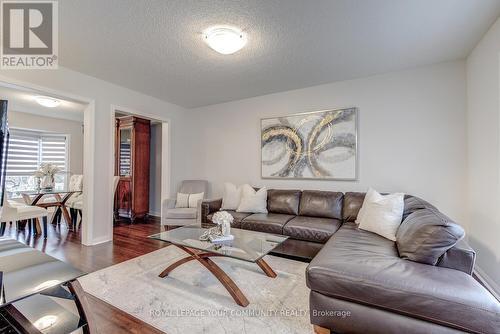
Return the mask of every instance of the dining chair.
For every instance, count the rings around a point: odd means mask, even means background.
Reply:
[[[1,211],[0,218],[0,236],[5,232],[7,222],[15,222],[19,229],[19,221],[29,221],[32,232],[34,231],[36,220],[42,218],[43,224],[43,230],[44,238],[47,238],[47,217],[48,213],[46,209],[41,207],[24,204],[14,200],[5,200]]]
[[[72,219],[72,223],[74,227],[77,227],[78,223],[78,216],[80,216],[80,220],[79,222],[81,223],[83,217],[82,213],[83,209],[83,191],[77,198],[77,199],[69,203],[68,207],[70,208],[71,217]],[[119,176],[114,176],[113,179],[113,189],[112,193],[113,199],[114,199],[119,180]]]
[[[71,222],[74,228],[76,228],[78,217],[78,215],[82,216],[83,202],[83,175],[79,174],[75,174],[70,177],[69,186],[69,190],[74,191],[80,191],[80,193],[76,194],[69,198],[66,204],[70,210]]]
[[[76,229],[81,221],[83,216],[82,212],[83,210],[83,197],[79,199],[70,203],[68,206],[70,209],[70,213],[72,221],[73,228]],[[80,221],[78,221],[78,216],[80,216]]]

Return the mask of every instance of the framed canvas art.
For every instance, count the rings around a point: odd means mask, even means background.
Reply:
[[[357,125],[358,119],[357,108],[344,108],[346,109],[318,111],[273,118],[261,119],[261,172],[263,178],[300,179],[357,180]]]

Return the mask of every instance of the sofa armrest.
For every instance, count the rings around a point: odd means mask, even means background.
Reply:
[[[201,206],[201,226],[204,227],[212,227],[212,224],[207,218],[208,215],[219,210],[221,208],[222,204],[222,200],[220,197],[219,199],[205,200],[202,201]]]
[[[203,226],[201,225],[202,219],[202,204],[204,200],[202,199],[201,199],[197,201],[196,212],[196,222],[199,226]]]
[[[437,266],[442,267],[459,270],[466,273],[470,275],[473,273],[476,255],[475,251],[463,240],[460,240],[455,246],[451,248],[442,255],[437,264]]]
[[[167,210],[175,208],[176,200],[177,199],[163,199],[162,201],[161,210],[161,214],[162,220],[165,215]]]

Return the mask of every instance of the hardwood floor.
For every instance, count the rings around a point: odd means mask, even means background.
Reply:
[[[156,250],[168,246],[163,242],[147,239],[147,236],[162,231],[158,219],[150,219],[145,221],[137,220],[133,225],[124,221],[115,223],[113,241],[95,246],[88,247],[81,244],[79,231],[69,231],[63,222],[60,227],[49,224],[48,231],[48,239],[31,236],[28,230],[16,231],[15,225],[6,228],[5,236],[9,236],[70,264],[79,269],[86,272],[92,272]],[[87,294],[88,301],[93,311],[93,318],[97,325],[100,334],[130,333],[139,334],[155,334],[163,333],[138,319],[106,303],[91,295]]]
[[[115,222],[113,241],[95,246],[85,246],[80,243],[81,236],[80,231],[69,231],[63,221],[60,226],[48,225],[48,238],[44,239],[39,236],[35,237],[30,234],[27,228],[22,231],[17,231],[15,225],[7,226],[4,236],[8,236],[68,263],[85,272],[92,272],[156,250],[167,246],[166,243],[146,238],[149,235],[160,232],[161,227],[157,219],[152,218],[147,220],[137,220],[133,225],[124,221]],[[93,312],[92,316],[97,325],[100,334],[130,333],[155,334],[162,332],[87,293],[87,297]]]

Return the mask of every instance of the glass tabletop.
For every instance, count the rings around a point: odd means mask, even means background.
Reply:
[[[18,318],[23,318],[34,327],[32,332],[37,332],[45,334],[57,334],[80,333],[84,332],[82,327],[86,326],[86,320],[81,317],[75,304],[74,300],[56,296],[52,296],[44,294],[37,294],[15,302],[9,307],[0,312],[11,316],[15,323]],[[26,325],[20,323],[21,326]],[[65,286],[63,289],[67,289]]]
[[[11,303],[26,297],[34,295],[42,291],[84,275],[84,273],[68,264],[44,253],[12,239],[6,238],[0,238],[0,306]]]
[[[149,236],[149,238],[162,241],[169,242],[173,244],[217,254],[250,262],[255,262],[259,260],[285,241],[289,237],[280,235],[259,232],[240,229],[235,228],[231,228],[231,234],[234,236],[234,240],[228,241],[221,243],[213,243],[209,241],[200,241],[199,238],[207,229],[202,228],[197,225],[189,225]]]
[[[38,189],[20,190],[16,190],[14,189],[10,192],[15,193],[29,195],[41,195],[60,194],[73,193],[82,192],[77,190],[72,190],[67,187],[56,187],[52,189]]]

